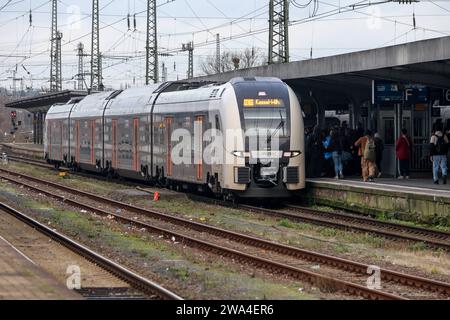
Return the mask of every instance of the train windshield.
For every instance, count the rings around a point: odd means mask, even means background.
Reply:
[[[266,135],[270,138],[277,137],[277,138],[290,136],[288,130],[289,128],[287,120],[288,114],[285,107],[276,107],[250,108],[244,107],[243,114],[245,128],[247,135],[254,136],[261,136]]]
[[[290,133],[290,102],[288,89],[286,85],[279,80],[272,79],[266,80],[261,80],[253,78],[247,79],[235,80],[233,84],[240,111],[241,121],[242,127],[248,137],[259,137],[258,141],[263,137],[267,137],[268,142],[275,138],[280,140],[280,144],[286,143],[289,139]]]

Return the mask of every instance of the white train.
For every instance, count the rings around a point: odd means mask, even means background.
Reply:
[[[149,183],[182,189],[192,189],[209,192],[229,198],[240,197],[264,198],[273,197],[288,197],[295,191],[305,188],[304,128],[301,108],[295,93],[281,80],[273,78],[236,78],[224,84],[169,82],[163,84],[111,92],[104,92],[87,96],[83,99],[73,100],[66,105],[53,105],[47,114],[44,134],[46,159],[50,163],[109,175],[145,180]]]

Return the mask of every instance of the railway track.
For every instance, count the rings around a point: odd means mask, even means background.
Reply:
[[[441,248],[450,251],[450,233],[436,230],[383,221],[364,216],[344,213],[322,211],[290,204],[284,204],[284,209],[274,209],[245,204],[231,204],[221,200],[208,198],[203,196],[189,194],[188,197],[192,200],[205,202],[228,207],[233,206],[240,209],[263,214],[274,217],[286,219],[296,222],[306,223],[350,231],[367,233],[391,239],[398,239],[411,242],[421,242],[433,248]]]
[[[36,166],[43,168],[50,169],[55,169],[55,167],[54,166],[49,164],[43,160],[32,159],[30,158],[26,158],[19,156],[12,155],[8,155],[8,160],[11,160],[17,162],[28,164]],[[64,170],[66,169],[62,169],[60,170]]]
[[[5,170],[0,168],[2,178],[40,193],[59,200],[69,205],[75,206],[103,216],[113,217],[116,221],[155,233],[184,244],[217,254],[270,271],[306,281],[313,284],[369,299],[404,299],[406,294],[407,298],[418,298],[447,299],[450,295],[450,284],[438,281],[385,269],[380,269],[381,279],[386,287],[381,290],[373,290],[364,285],[367,278],[369,265],[280,244],[244,234],[238,233],[152,210],[145,209],[48,181]],[[226,239],[235,243],[226,246],[220,245],[216,242],[217,238]],[[312,272],[311,264],[322,266],[320,272]],[[120,214],[114,213],[118,208],[129,213],[128,218],[125,212]],[[168,223],[172,224],[170,228],[166,228]],[[138,220],[136,214],[141,216]],[[104,208],[109,205],[109,209]]]
[[[290,211],[270,209],[242,204],[238,204],[237,207],[243,209],[268,215],[288,219],[293,221],[307,223],[351,231],[367,233],[391,239],[396,239],[405,240],[411,242],[421,242],[433,248],[441,248],[450,251],[450,234],[446,232],[389,222],[359,215],[321,211],[286,203],[285,207]],[[10,156],[11,160],[16,161],[49,169],[55,168],[42,161],[20,157]],[[228,202],[196,195],[187,195],[192,199],[198,201],[211,202],[218,205],[229,206]]]
[[[120,288],[120,291],[116,288],[86,288],[78,291],[81,295],[90,299],[148,299],[149,296],[153,299],[174,300],[182,300],[179,296],[122,266],[103,256],[97,253],[83,245],[48,227],[20,211],[4,203],[0,202],[0,210],[7,213],[60,244],[103,269],[114,276],[129,284],[132,289],[131,293],[128,288]]]
[[[291,205],[286,206],[294,212],[290,212],[283,210],[277,210],[246,205],[239,205],[238,207],[244,209],[277,217],[288,219],[292,221],[307,223],[345,230],[367,233],[392,239],[398,239],[413,242],[422,242],[433,248],[441,248],[450,251],[450,234],[445,232],[423,228],[382,221],[367,217],[333,212],[328,212]]]
[[[294,214],[300,214],[311,217],[319,217],[325,221],[332,221],[332,223],[337,224],[344,228],[350,226],[350,228],[354,228],[367,227],[367,231],[370,228],[374,228],[374,233],[379,233],[390,238],[402,238],[407,240],[424,242],[434,247],[443,248],[449,251],[450,247],[450,233],[431,229],[405,225],[381,220],[359,215],[336,212],[332,212],[322,211],[291,204],[285,204],[286,208],[294,210]],[[384,232],[380,230],[385,230]]]

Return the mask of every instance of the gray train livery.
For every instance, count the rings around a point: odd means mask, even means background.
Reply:
[[[185,190],[209,192],[228,199],[243,197],[254,198],[272,198],[289,197],[293,192],[305,188],[304,126],[301,107],[297,97],[288,85],[276,78],[235,78],[225,84],[207,83],[169,82],[119,91],[103,92],[72,100],[67,103],[52,106],[46,117],[44,135],[46,160],[51,164],[112,176],[143,180],[150,184]]]

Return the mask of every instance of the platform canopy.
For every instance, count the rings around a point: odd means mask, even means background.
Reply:
[[[20,109],[24,109],[31,112],[39,112],[46,113],[53,104],[60,103],[65,103],[69,102],[72,98],[83,97],[89,94],[85,91],[78,91],[66,90],[64,91],[56,92],[44,94],[27,98],[18,99],[5,105],[7,108]]]
[[[450,89],[450,36],[436,38],[344,54],[320,58],[292,62],[284,64],[276,64],[232,71],[213,75],[194,78],[194,80],[226,82],[235,77],[273,76],[282,79],[299,91],[313,91],[323,98],[325,104],[339,103],[341,101],[348,101],[349,96],[355,101],[365,99],[371,95],[372,85],[372,80],[385,80],[403,83],[414,83],[440,89]]]

